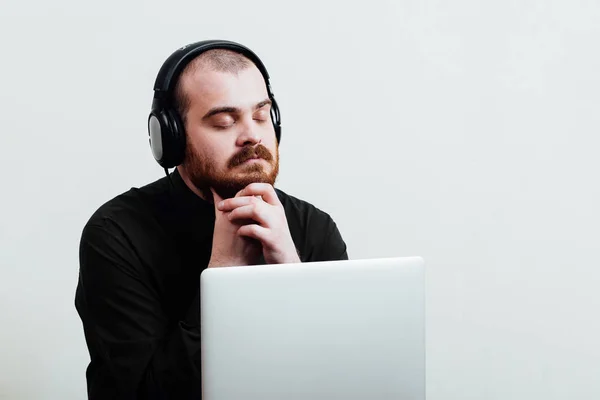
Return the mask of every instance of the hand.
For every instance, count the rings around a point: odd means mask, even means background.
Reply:
[[[265,261],[269,264],[282,263],[298,263],[300,259],[290,233],[284,209],[272,185],[264,183],[252,183],[237,193],[235,197],[220,202],[217,206],[219,211],[227,213],[230,221],[240,224],[237,232],[240,236],[260,241]]]
[[[256,264],[261,256],[261,241],[248,237],[237,234],[241,226],[244,221],[230,221],[226,213],[215,208],[215,222],[211,256],[208,267],[239,266]],[[219,204],[222,200],[218,194],[211,189],[215,205]]]

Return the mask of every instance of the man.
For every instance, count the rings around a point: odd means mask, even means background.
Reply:
[[[174,172],[165,177],[140,188],[133,188],[102,205],[91,217],[83,229],[80,246],[80,271],[75,303],[82,322],[91,360],[86,373],[89,399],[201,399],[200,377],[199,278],[204,268],[347,259],[346,246],[334,222],[329,215],[308,203],[274,188],[279,168],[278,143],[271,115],[272,105],[264,76],[248,57],[231,49],[215,48],[199,54],[181,72],[171,99],[185,129],[185,156]]]

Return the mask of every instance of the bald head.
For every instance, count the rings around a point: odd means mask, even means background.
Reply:
[[[189,63],[182,72],[175,87],[174,96],[174,103],[175,108],[181,117],[184,124],[186,123],[186,115],[190,105],[190,97],[187,91],[187,83],[190,77],[203,71],[213,71],[230,73],[236,75],[241,71],[254,65],[252,61],[245,56],[237,52],[226,49],[211,49],[201,54]]]

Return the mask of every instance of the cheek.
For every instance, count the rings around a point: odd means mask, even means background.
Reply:
[[[274,155],[276,150],[277,144],[277,140],[273,130],[271,130],[261,135],[261,143],[270,151],[271,151]]]
[[[195,158],[205,165],[209,165],[214,169],[222,172],[225,168],[228,160],[227,155],[230,154],[230,149],[219,145],[219,143],[212,142],[205,140],[199,140],[196,138],[192,138],[188,143],[190,150],[194,152]]]
[[[276,158],[278,157],[278,146],[277,141],[274,137],[271,141],[271,139],[266,143],[265,144],[275,159]]]
[[[209,140],[207,140],[207,135],[200,129],[188,129],[186,137],[187,141],[186,145],[188,149],[187,150],[192,152],[199,158],[206,159],[211,153],[211,144]]]
[[[192,153],[193,157],[197,160],[202,160],[206,159],[205,146],[193,137],[188,136],[186,143],[186,153]]]

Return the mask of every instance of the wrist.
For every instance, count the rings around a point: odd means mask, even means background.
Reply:
[[[235,260],[228,260],[216,258],[211,258],[208,264],[207,268],[228,267],[230,266],[243,265],[240,263],[235,262]]]
[[[293,251],[291,249],[287,258],[285,259],[284,263],[300,263],[301,261],[299,251],[294,246]]]

